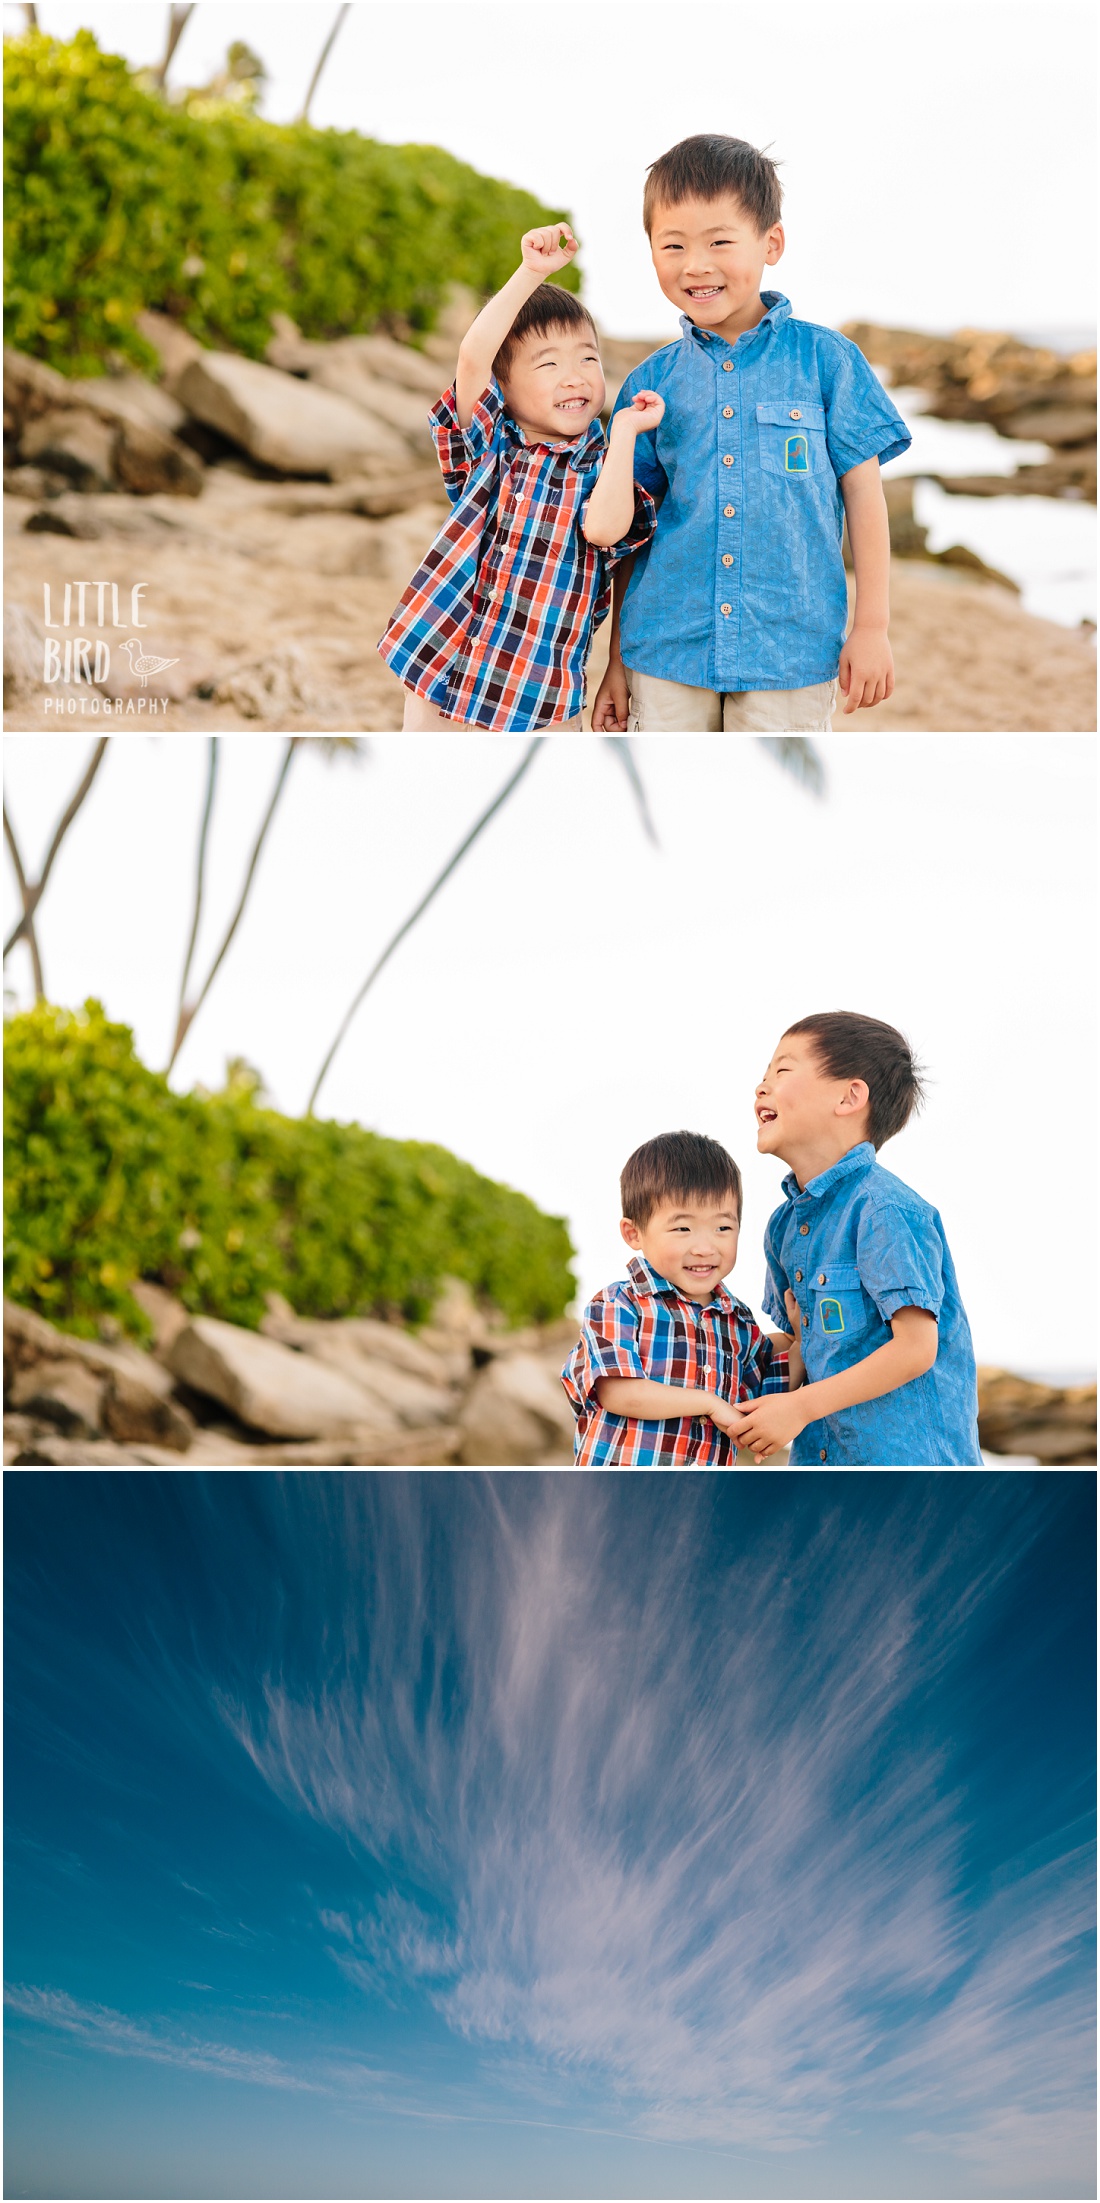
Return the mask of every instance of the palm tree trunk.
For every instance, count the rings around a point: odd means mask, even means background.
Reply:
[[[223,939],[198,995],[192,1004],[181,1003],[175,1038],[165,1075],[171,1072],[187,1034],[208,993],[231,944],[245,910],[263,847],[281,797],[292,761],[302,737],[288,737],[286,749],[270,800],[253,847],[238,902]]]
[[[168,69],[187,22],[194,9],[194,0],[189,4],[171,5],[169,9],[169,21],[165,52],[162,60],[154,75],[154,81],[161,87],[165,84]]]
[[[63,840],[87,796],[106,751],[109,737],[102,737],[97,742],[84,775],[58,822],[37,883],[25,882],[26,890],[23,913],[4,945],[3,954],[5,961],[13,946],[29,931]],[[9,825],[5,822],[9,848],[15,861],[14,839]],[[17,876],[23,871],[20,864]]]
[[[339,5],[334,21],[320,53],[298,121],[303,124],[308,121],[311,104],[324,67],[341,24],[348,11],[350,0],[345,0],[345,4]]]
[[[411,913],[396,931],[371,969],[352,1001],[322,1062],[307,1104],[306,1115],[312,1116],[320,1090],[337,1052],[361,1003],[401,942],[409,933],[492,818],[508,799],[532,763],[545,738],[538,735],[531,740],[518,766],[477,820]]]
[[[177,1044],[181,1038],[187,987],[200,923],[203,897],[206,849],[215,793],[218,759],[219,736],[211,736],[210,741],[206,797],[201,824],[197,855],[193,917],[180,985],[176,1028]]]

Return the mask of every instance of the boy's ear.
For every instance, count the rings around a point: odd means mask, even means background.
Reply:
[[[845,1093],[837,1105],[836,1113],[846,1115],[856,1115],[869,1106],[869,1086],[864,1080],[855,1079],[850,1081]]]
[[[771,266],[777,264],[781,258],[785,249],[785,234],[782,224],[774,224],[767,234],[767,243],[765,264]]]
[[[625,1217],[620,1220],[620,1233],[627,1245],[633,1249],[641,1247],[641,1234],[632,1220]]]

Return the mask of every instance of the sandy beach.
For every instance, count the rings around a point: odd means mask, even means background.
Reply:
[[[32,505],[15,494],[5,499],[7,603],[23,609],[15,624],[30,638],[26,678],[5,684],[5,730],[149,724],[168,732],[266,727],[296,731],[392,731],[401,727],[402,691],[375,654],[376,641],[443,508],[431,500],[384,520],[336,508],[341,493],[325,485],[284,487],[214,467],[200,499],[105,495],[78,500],[96,533],[94,541],[25,530]],[[1088,731],[1095,728],[1095,651],[1087,635],[1027,616],[1009,591],[918,560],[894,559],[892,636],[898,683],[889,705],[835,724],[884,731]],[[105,685],[124,706],[104,717],[101,688],[46,686],[34,676],[44,635],[44,585],[50,586],[52,619],[58,621],[66,584],[80,582],[116,584],[124,620],[134,584],[144,584],[142,650],[173,661],[143,689],[118,647],[134,628],[101,630],[112,652]],[[607,626],[598,635],[591,665],[590,696],[594,696],[606,657]],[[94,587],[83,627],[68,629],[97,640]]]

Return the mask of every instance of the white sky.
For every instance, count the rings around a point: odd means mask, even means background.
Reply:
[[[1084,1370],[1094,1362],[1091,1037],[1092,738],[864,735],[828,738],[828,798],[815,802],[753,740],[701,737],[635,739],[662,847],[645,843],[622,770],[608,746],[592,738],[554,740],[366,999],[321,1098],[321,1111],[398,1136],[436,1140],[570,1220],[585,1294],[621,1272],[617,1178],[628,1152],[655,1131],[684,1125],[722,1139],[746,1172],[746,1219],[736,1286],[759,1308],[763,1224],[779,1197],[781,1165],[755,1154],[751,1089],[785,1023],[816,1008],[847,1007],[883,1017],[907,1030],[932,1074],[928,1111],[881,1158],[941,1209],[981,1359],[1034,1370]],[[299,754],[247,918],[180,1058],[177,1083],[218,1085],[233,1054],[258,1066],[278,1107],[297,1112],[345,1008],[376,955],[523,752],[518,739],[376,739],[359,764]],[[66,1004],[96,993],[156,1067],[167,1055],[187,923],[207,745],[197,737],[117,736],[51,879],[39,926],[48,992]],[[282,751],[280,737],[224,737],[203,963],[224,923]],[[8,802],[32,872],[91,747],[86,737],[8,737]],[[28,1000],[29,967],[22,947],[8,961],[8,983]],[[5,932],[15,907],[10,868],[4,864]]]
[[[357,0],[339,34],[310,117],[317,125],[353,128],[391,142],[430,142],[571,209],[582,244],[587,297],[606,329],[619,334],[675,334],[677,321],[656,287],[639,218],[645,166],[680,137],[699,131],[727,132],[768,148],[782,164],[789,249],[774,279],[804,317],[835,324],[855,316],[936,329],[965,325],[1068,329],[1093,321],[1093,9],[1082,6],[978,0],[724,0],[712,5],[485,5],[456,0],[407,0],[380,6]],[[237,36],[248,40],[270,71],[265,114],[282,122],[297,112],[334,11],[329,5],[203,0],[185,29],[171,73],[177,83],[206,80]],[[124,5],[38,0],[41,27],[64,38],[82,24],[137,64],[160,59],[168,10],[156,0]],[[5,6],[5,26],[18,29],[23,11]]]

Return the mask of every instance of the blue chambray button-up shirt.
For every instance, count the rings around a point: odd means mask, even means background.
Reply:
[[[650,357],[626,378],[613,411],[618,412],[644,387],[662,395],[667,409],[658,428],[636,438],[634,478],[659,501],[656,537],[636,558],[621,610],[622,657],[628,669],[721,693],[807,687],[835,679],[847,627],[848,603],[842,552],[843,509],[838,478],[874,455],[885,462],[909,448],[910,433],[858,348],[833,329],[795,319],[785,296],[764,291],[765,318],[733,343],[680,317],[683,337]]]
[[[878,1163],[872,1144],[864,1141],[800,1190],[793,1172],[783,1180],[784,1204],[771,1215],[765,1237],[768,1279],[763,1304],[767,1314],[789,1330],[783,1294],[792,1289],[802,1314],[802,1348],[808,1381],[815,1382],[853,1366],[892,1338],[888,1320],[902,1307],[915,1306],[935,1314],[938,1326],[937,1358],[931,1370],[887,1394],[808,1424],[791,1446],[790,1464],[836,1467],[979,1466],[976,1372],[971,1338],[940,1216],[926,1201]]]

